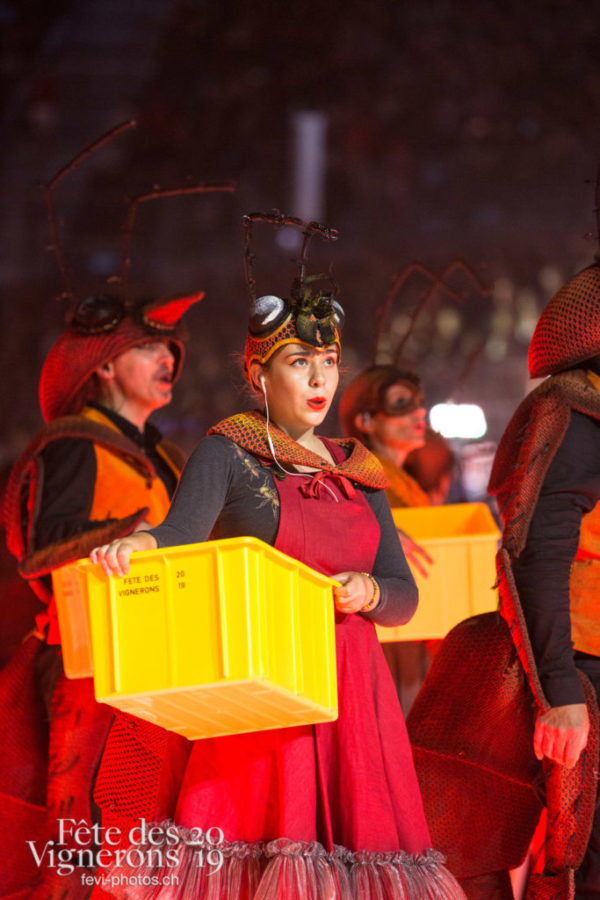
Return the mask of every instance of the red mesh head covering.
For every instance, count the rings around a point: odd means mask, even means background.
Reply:
[[[537,324],[529,349],[528,363],[531,377],[542,377],[563,371],[600,353],[600,265],[596,263],[582,270],[562,287],[547,304]]]
[[[191,305],[204,297],[203,291],[189,296],[164,299],[147,303],[133,311],[128,309],[116,326],[98,333],[82,333],[70,327],[60,336],[49,352],[42,369],[39,387],[39,401],[45,421],[49,421],[62,415],[79,412],[86,402],[94,398],[95,390],[92,375],[96,369],[131,348],[146,342],[151,338],[168,341],[175,355],[174,382],[180,373],[184,352],[183,344],[178,331],[179,320]]]

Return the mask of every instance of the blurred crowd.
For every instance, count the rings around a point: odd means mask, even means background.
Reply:
[[[370,360],[377,308],[383,303],[393,276],[414,258],[438,272],[453,259],[464,258],[493,293],[486,297],[471,289],[460,303],[441,297],[421,319],[416,337],[406,348],[409,363],[418,366],[432,402],[440,401],[481,346],[459,393],[485,407],[492,441],[497,439],[527,383],[525,355],[534,321],[553,290],[595,252],[594,193],[597,109],[600,93],[597,31],[584,3],[454,3],[438,0],[426,5],[385,0],[323,4],[194,0],[160,0],[101,8],[83,0],[0,2],[0,95],[6,137],[0,157],[5,212],[0,225],[5,250],[0,258],[3,320],[14,335],[2,366],[2,377],[17,383],[0,408],[4,425],[0,457],[10,462],[39,423],[34,391],[43,356],[62,326],[62,309],[51,300],[62,288],[50,253],[42,195],[37,185],[102,130],[131,114],[139,118],[138,133],[112,148],[61,189],[57,199],[63,239],[83,293],[118,269],[118,248],[124,197],[153,186],[231,177],[238,184],[234,200],[147,205],[133,246],[136,286],[145,293],[206,288],[207,300],[190,318],[190,358],[179,395],[162,427],[189,448],[209,423],[238,403],[239,380],[229,356],[245,329],[240,216],[245,211],[275,207],[292,211],[292,115],[303,108],[322,111],[327,121],[327,164],[322,212],[328,223],[340,229],[340,241],[322,256],[322,265],[333,263],[350,316],[344,363],[350,376]],[[414,293],[395,302],[396,326],[401,329],[414,301]],[[287,284],[289,252],[280,249],[282,282]]]

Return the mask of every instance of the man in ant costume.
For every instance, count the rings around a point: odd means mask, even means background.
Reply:
[[[9,548],[19,561],[19,570],[45,605],[34,630],[0,676],[0,709],[5,711],[10,736],[0,767],[0,827],[12,839],[5,851],[0,897],[22,888],[24,897],[86,898],[90,889],[81,887],[81,872],[65,876],[43,862],[39,867],[25,841],[35,840],[39,854],[48,840],[56,839],[58,820],[65,817],[91,825],[95,815],[91,798],[93,780],[112,718],[110,708],[95,702],[92,678],[68,680],[62,670],[59,630],[52,592],[50,571],[87,555],[96,544],[128,534],[143,523],[160,524],[167,510],[185,460],[182,452],[147,421],[151,413],[171,402],[172,386],[180,374],[184,352],[179,323],[182,316],[204,293],[140,301],[127,298],[122,270],[119,294],[72,299],[68,325],[47,355],[41,374],[38,400],[46,423],[13,467],[6,492],[4,513]],[[91,150],[125,126],[120,126],[91,146]],[[140,199],[162,195],[158,190]]]
[[[529,350],[529,370],[532,377],[548,377],[519,405],[499,445],[488,490],[497,497],[504,528],[498,563],[502,622],[490,614],[469,619],[450,632],[408,720],[426,811],[439,847],[449,850],[449,866],[461,879],[469,898],[512,898],[506,870],[520,864],[543,803],[548,815],[543,872],[530,876],[527,897],[587,900],[600,897],[600,813],[597,794],[598,742],[598,697],[600,693],[600,539],[600,263],[593,264],[571,279],[550,301],[539,319]],[[452,813],[450,807],[461,795],[465,802]]]
[[[203,295],[199,294],[127,311],[116,299],[96,297],[83,302],[71,323],[48,354],[40,378],[40,404],[47,424],[35,437],[13,468],[5,499],[8,545],[19,561],[19,569],[47,607],[37,619],[36,631],[6,670],[22,662],[25,649],[35,660],[37,680],[50,722],[49,771],[45,792],[50,822],[68,812],[69,817],[91,821],[89,789],[112,716],[109,708],[94,701],[92,678],[68,680],[62,672],[59,629],[52,595],[50,571],[84,556],[100,541],[125,535],[143,523],[158,524],[165,515],[184,461],[183,454],[146,421],[151,412],[170,402],[172,386],[180,371],[184,349],[176,327],[181,314]],[[33,791],[34,797],[43,801],[44,771],[35,767],[40,783]],[[15,784],[5,767],[6,788],[14,790]],[[13,801],[20,805],[24,798],[18,789]],[[31,840],[36,834],[30,831],[22,840]]]

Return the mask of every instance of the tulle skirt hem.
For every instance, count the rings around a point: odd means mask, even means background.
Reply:
[[[300,842],[282,838],[269,842],[226,842],[217,828],[205,834],[166,823],[151,828],[152,841],[128,849],[119,862],[101,874],[103,890],[122,900],[465,900],[465,895],[455,879],[445,867],[443,855],[431,848],[422,853],[353,851],[338,846],[330,853],[318,842]]]

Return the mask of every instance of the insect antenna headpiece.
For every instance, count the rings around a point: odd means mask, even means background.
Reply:
[[[249,331],[246,343],[245,359],[246,371],[254,359],[264,364],[279,347],[287,343],[302,343],[314,348],[321,349],[331,344],[337,344],[340,349],[340,335],[344,317],[343,310],[337,299],[338,287],[332,274],[307,275],[309,251],[313,238],[317,236],[328,242],[335,241],[339,235],[336,230],[316,222],[305,223],[299,219],[274,211],[267,213],[255,213],[244,216],[244,254],[245,278],[249,296]],[[292,283],[289,297],[282,297],[272,294],[257,297],[253,270],[254,256],[251,250],[252,228],[255,222],[266,222],[276,227],[291,226],[301,229],[304,236],[301,250],[297,265],[297,274]],[[330,291],[316,287],[317,282],[329,281]]]
[[[393,278],[391,288],[377,314],[377,326],[372,355],[372,364],[357,375],[346,387],[340,403],[340,417],[345,434],[364,439],[364,433],[358,425],[357,416],[361,414],[392,416],[404,416],[425,405],[424,395],[420,377],[402,357],[407,342],[413,333],[418,320],[427,306],[441,294],[456,302],[462,301],[465,295],[449,284],[447,279],[458,272],[466,277],[483,295],[490,292],[472,269],[463,260],[454,260],[438,274],[419,262],[412,262]],[[406,306],[408,290],[414,305],[405,326],[395,342],[389,345],[389,335],[394,332],[390,322],[394,305]],[[460,375],[461,383],[469,374],[475,361],[473,356]],[[388,388],[402,388],[390,394]],[[421,281],[415,280],[416,275]]]
[[[414,332],[418,321],[426,308],[437,298],[444,296],[457,303],[462,303],[467,295],[465,291],[454,286],[450,279],[457,273],[465,276],[467,285],[475,290],[482,296],[487,296],[492,292],[482,281],[470,265],[460,258],[448,263],[441,272],[437,273],[420,263],[414,262],[407,265],[398,275],[394,276],[391,287],[384,302],[377,312],[377,326],[372,355],[373,364],[387,351],[387,355],[397,365],[401,363],[406,345]],[[418,282],[411,278],[414,274],[422,276],[426,279],[424,287],[420,288],[414,305],[408,317],[408,323],[391,347],[384,348],[384,344],[389,342],[389,336],[393,331],[391,320],[392,306],[397,305],[401,309],[407,305],[408,291],[412,290],[413,297]]]
[[[372,352],[372,364],[376,364],[383,349],[383,339],[389,335],[391,314],[394,304],[403,305],[403,292],[414,274],[422,275],[426,280],[425,287],[420,290],[417,302],[410,314],[407,327],[398,339],[390,354],[396,365],[401,358],[405,346],[412,334],[419,318],[436,293],[440,291],[456,300],[460,299],[460,295],[445,283],[442,275],[437,274],[419,262],[411,262],[400,273],[393,277],[392,284],[383,304],[376,312],[377,327]]]
[[[54,190],[63,177],[73,170],[91,153],[124,130],[135,126],[133,119],[117,126],[86,147],[44,186],[54,250],[66,288],[61,297],[70,301],[66,329],[49,352],[41,373],[39,389],[40,404],[46,421],[68,413],[76,413],[96,395],[98,387],[94,375],[96,369],[132,347],[154,340],[163,340],[169,343],[175,359],[173,381],[179,376],[184,350],[179,328],[180,320],[189,307],[203,298],[203,291],[166,297],[134,299],[128,296],[129,250],[137,209],[144,201],[185,194],[235,190],[232,184],[203,184],[166,189],[155,187],[152,191],[138,195],[131,200],[124,228],[120,275],[107,279],[112,289],[81,299],[75,292],[59,239],[54,203]]]
[[[102,146],[124,131],[137,126],[137,121],[133,119],[122,122],[115,126],[100,137],[89,144],[55,174],[50,181],[42,184],[45,196],[47,213],[51,238],[50,248],[54,252],[59,270],[63,280],[65,290],[59,295],[59,299],[73,300],[76,295],[66,261],[60,238],[55,206],[54,201],[54,191],[62,179],[77,168],[85,159]]]

